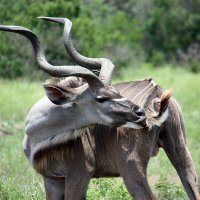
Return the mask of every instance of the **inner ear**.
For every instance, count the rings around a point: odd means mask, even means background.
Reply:
[[[161,99],[160,98],[156,98],[153,103],[153,107],[156,113],[159,113],[161,108]]]
[[[69,98],[67,98],[67,96],[65,92],[63,91],[58,87],[50,85],[44,85],[44,89],[47,96],[50,100],[53,103],[57,105],[61,105],[65,103],[66,103],[67,100],[69,100]]]

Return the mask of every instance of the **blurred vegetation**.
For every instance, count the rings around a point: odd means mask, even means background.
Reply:
[[[200,16],[199,12],[200,8],[200,1],[193,0],[189,1],[185,0],[129,0],[125,1],[117,0],[60,0],[56,1],[48,0],[21,0],[17,1],[11,0],[0,0],[0,24],[9,25],[19,25],[27,27],[37,33],[44,46],[44,49],[48,60],[55,65],[68,64],[73,62],[67,55],[63,47],[62,40],[62,27],[56,24],[52,24],[37,19],[38,16],[47,16],[66,17],[73,21],[73,37],[75,45],[82,54],[92,57],[108,57],[120,68],[128,66],[134,67],[139,62],[151,62],[155,67],[167,62],[179,62],[184,67],[193,72],[200,72]],[[35,63],[29,43],[24,37],[11,33],[4,33],[0,32],[0,77],[14,78],[22,76],[27,76],[32,79],[43,76]]]

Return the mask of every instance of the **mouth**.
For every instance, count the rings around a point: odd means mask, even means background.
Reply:
[[[136,129],[140,129],[148,127],[147,126],[145,118],[146,120],[146,116],[144,116],[139,119],[135,121],[129,121],[129,120],[124,124],[119,127],[122,127],[131,128]]]
[[[141,123],[145,122],[146,116],[143,116],[141,117],[137,120],[132,123]]]
[[[146,116],[143,116],[141,117],[137,120],[130,123],[136,124],[138,127],[142,128],[146,128],[147,126],[146,120]]]
[[[147,127],[146,120],[146,116],[137,117],[136,120],[134,115],[134,117],[130,116],[132,117],[128,116],[130,117],[122,117],[119,121],[115,121],[109,126],[116,127],[122,127],[127,128],[140,129],[145,128]]]

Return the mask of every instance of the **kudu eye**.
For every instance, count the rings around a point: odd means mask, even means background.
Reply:
[[[99,103],[103,103],[109,99],[106,97],[101,96],[97,96],[96,99],[97,102]]]

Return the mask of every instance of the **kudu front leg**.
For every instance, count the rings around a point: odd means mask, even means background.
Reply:
[[[196,172],[191,155],[186,144],[185,137],[185,128],[183,122],[182,116],[178,113],[174,114],[176,115],[170,117],[164,125],[164,126],[160,134],[159,144],[160,142],[160,144],[163,148],[171,162],[175,168],[187,193],[189,197],[190,200],[199,200],[200,198],[198,190],[197,177]]]
[[[44,177],[44,183],[46,195],[46,200],[64,200],[64,195],[65,185],[65,181],[61,179],[61,180],[46,178],[48,177]]]
[[[73,173],[68,176],[65,181],[65,196],[64,200],[86,200],[86,196],[87,190],[91,176],[86,173],[83,171],[81,175],[79,173],[79,175],[75,173],[75,174]]]

